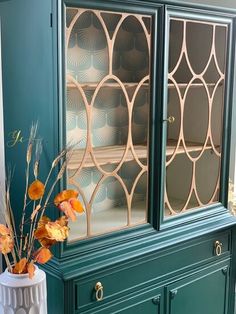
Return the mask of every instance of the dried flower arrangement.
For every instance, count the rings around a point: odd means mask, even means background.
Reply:
[[[6,188],[3,194],[3,199],[4,209],[3,211],[5,223],[0,225],[0,251],[4,256],[9,272],[16,274],[21,274],[28,273],[30,278],[34,277],[35,263],[43,264],[48,262],[53,256],[50,249],[55,243],[65,241],[69,235],[68,218],[75,222],[76,218],[75,212],[80,213],[84,211],[83,207],[78,198],[78,192],[74,190],[64,190],[57,195],[54,199],[54,205],[63,213],[61,217],[54,221],[45,215],[45,211],[51,204],[50,199],[56,185],[62,178],[72,153],[71,146],[65,149],[54,159],[52,163],[46,179],[44,183],[39,180],[39,170],[40,158],[42,151],[42,140],[36,139],[37,129],[37,124],[33,124],[31,128],[26,153],[26,164],[25,191],[23,201],[23,206],[21,219],[21,223],[17,231],[16,225],[10,199],[10,192],[11,176],[9,173],[6,182]],[[58,167],[60,168],[54,182],[50,184],[51,175]],[[29,182],[31,174],[34,178],[32,183]]]

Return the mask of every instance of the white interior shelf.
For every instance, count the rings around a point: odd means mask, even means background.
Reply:
[[[116,164],[120,162],[124,154],[125,150],[125,146],[123,145],[113,145],[115,146],[95,147],[93,149],[93,153],[96,159],[96,161],[99,165]],[[69,163],[68,168],[72,170],[78,168],[78,166],[81,162],[84,154],[84,149],[79,149],[81,150],[75,150],[75,151]],[[140,159],[147,159],[147,147],[142,145],[135,145],[135,152],[139,160]],[[93,161],[89,155],[84,166],[85,167],[89,168],[90,167],[94,167],[95,165]],[[125,158],[126,162],[134,160],[134,157],[130,149],[129,149]]]
[[[80,83],[78,81],[78,83],[82,89],[91,90],[92,90],[96,89],[99,83],[100,82],[88,83],[90,82]],[[102,84],[102,88],[120,88],[121,85],[118,83],[111,83],[105,82],[107,83]],[[138,87],[136,86],[140,83],[136,82],[123,82],[122,84],[127,88]],[[202,83],[192,83],[190,87],[193,88],[199,88],[204,86],[204,84]],[[68,89],[70,89],[77,88],[75,84],[68,81],[66,85]],[[177,83],[176,85],[180,88],[185,88],[190,84],[186,83]],[[143,88],[149,88],[151,84],[147,83],[142,83],[141,86]],[[214,83],[207,83],[206,86],[214,88],[217,85]],[[175,85],[172,83],[168,83],[168,88],[175,88]],[[222,85],[222,83],[218,84],[221,85]]]
[[[93,147],[93,153],[96,159],[96,161],[100,166],[110,164],[116,164],[120,162],[124,154],[125,150],[125,145],[113,145],[115,146]],[[82,149],[78,149],[74,151],[74,152],[68,166],[69,170],[77,169],[79,164],[82,162],[83,156],[85,151]],[[139,160],[147,159],[147,146],[141,145],[135,145],[135,152]],[[187,150],[188,152],[201,151],[203,147],[203,144],[190,142],[186,142]],[[177,144],[177,140],[169,140],[166,149],[166,156],[170,156],[173,154]],[[89,154],[88,155],[84,167],[88,168],[90,167],[94,167],[95,165]],[[129,149],[125,158],[125,162],[134,160],[134,156],[130,149]],[[183,146],[180,146],[176,153],[181,154],[185,153],[185,150]],[[212,147],[208,144],[205,149],[211,149]]]
[[[201,151],[203,148],[203,144],[201,143],[189,142],[185,142],[188,153],[189,152]],[[166,156],[171,156],[174,152],[176,148],[177,142],[176,140],[168,140],[168,142],[166,148]],[[181,154],[185,153],[185,150],[183,146],[179,146],[177,152],[177,154]],[[210,149],[213,147],[210,145],[206,145],[205,149]],[[217,148],[219,147],[218,145]]]
[[[96,89],[99,83],[100,82],[90,83],[79,83],[78,81],[79,86],[83,89],[89,90],[93,90]],[[121,88],[121,85],[117,82],[118,83],[114,83],[104,82],[106,83],[102,84],[101,88],[111,88],[115,89],[117,88]],[[122,82],[122,86],[123,84],[125,88],[132,88],[137,87],[139,83],[135,82]],[[75,84],[76,83],[67,82],[66,86],[67,86],[68,89],[78,88],[77,87]],[[147,83],[142,83],[141,86],[143,88],[149,88],[151,84]]]

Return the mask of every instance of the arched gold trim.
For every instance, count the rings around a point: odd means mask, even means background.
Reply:
[[[196,183],[196,163],[202,156],[205,151],[211,148],[214,154],[219,158],[221,158],[221,154],[220,147],[217,147],[214,142],[212,136],[212,107],[216,91],[222,83],[224,89],[225,77],[224,71],[222,72],[219,66],[216,53],[216,26],[225,27],[227,31],[227,25],[218,23],[178,18],[172,18],[169,20],[177,20],[183,23],[182,37],[181,47],[177,61],[172,70],[168,74],[169,89],[173,87],[176,89],[179,101],[180,111],[180,121],[179,136],[170,158],[166,162],[166,168],[170,165],[179,153],[185,153],[188,158],[192,163],[192,178],[187,199],[182,208],[182,209],[177,212],[172,208],[168,197],[166,181],[165,188],[165,192],[164,196],[166,207],[169,211],[169,215],[175,215],[189,210],[188,206],[193,192],[194,193],[199,207],[205,206],[215,202],[215,198],[219,189],[220,175],[220,165],[218,171],[218,178],[213,192],[207,204],[203,204],[198,194]],[[198,85],[204,87],[208,101],[208,123],[204,143],[199,145],[197,149],[200,153],[195,157],[190,156],[191,151],[196,151],[191,144],[186,143],[183,129],[184,123],[184,111],[186,98],[190,89]],[[197,74],[192,67],[188,54],[186,32],[188,22],[199,24],[212,25],[212,30],[211,47],[207,62],[203,70]],[[188,83],[178,83],[174,77],[180,66],[183,58],[185,58],[192,77]],[[209,84],[205,81],[204,77],[213,59],[219,78],[214,84]],[[213,87],[213,93],[211,95],[208,86]],[[185,87],[184,93],[182,95],[180,89]],[[167,156],[168,154],[168,141],[167,143]],[[197,79],[200,83],[194,83]],[[179,148],[182,142],[183,148]],[[210,140],[210,145],[208,144]]]

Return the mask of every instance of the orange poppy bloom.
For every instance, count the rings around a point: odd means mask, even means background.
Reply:
[[[61,211],[63,211],[66,216],[66,217],[71,218],[72,221],[76,221],[76,216],[72,206],[71,206],[70,202],[66,201],[63,202],[59,204],[61,205],[58,206]]]
[[[34,234],[36,239],[38,239],[38,240],[42,246],[47,247],[49,247],[53,245],[56,241],[54,240],[48,239],[48,234],[45,228],[45,225],[49,222],[51,221],[48,217],[44,216],[39,220],[38,224],[37,229],[36,229]]]
[[[74,210],[79,213],[83,213],[84,211],[84,209],[81,203],[78,199],[74,198],[70,198],[72,199],[69,199],[69,202],[73,209]]]
[[[54,204],[57,206],[61,203],[65,201],[67,201],[72,198],[77,198],[78,196],[78,192],[74,190],[64,190],[58,194],[57,195],[54,199]]]
[[[53,256],[51,252],[48,248],[44,247],[42,247],[36,251],[34,255],[35,262],[39,263],[40,264],[44,264],[48,262],[52,257]]]
[[[50,222],[45,225],[45,228],[47,232],[49,240],[50,239],[52,239],[58,242],[62,242],[68,237],[69,229],[67,226],[62,226],[55,221],[56,222]]]
[[[33,181],[29,187],[28,191],[28,195],[31,200],[36,200],[40,199],[43,195],[45,190],[45,186],[44,185],[41,181],[37,180]]]
[[[48,217],[44,216],[40,220],[38,224],[38,227],[35,232],[35,237],[40,243],[43,247],[47,247],[47,248],[53,245],[54,243],[63,241],[68,237],[69,229],[67,226],[68,220],[67,222],[66,217],[64,218],[62,217],[54,222],[51,221]]]
[[[4,235],[0,237],[0,252],[3,254],[7,254],[11,252],[14,246],[14,241],[11,237],[10,235]]]
[[[62,211],[63,211],[68,218],[71,218],[72,221],[76,221],[76,217],[75,212],[81,213],[85,210],[84,209],[81,203],[77,198],[78,196],[78,192],[74,190],[64,190],[56,196],[54,200],[54,204]]]
[[[6,225],[0,224],[0,235],[4,236],[5,235],[10,235],[10,229],[5,226]]]
[[[34,275],[35,268],[34,263],[32,260],[31,262],[27,264],[27,271],[29,275],[29,278],[32,279]]]
[[[21,274],[26,272],[26,268],[27,260],[26,258],[22,258],[19,262],[15,264],[15,266],[13,270],[13,273],[17,274]]]

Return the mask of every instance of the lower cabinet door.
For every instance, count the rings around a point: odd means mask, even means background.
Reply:
[[[219,264],[207,268],[192,275],[167,286],[166,291],[167,314],[227,314],[229,271],[229,263],[217,263]]]

